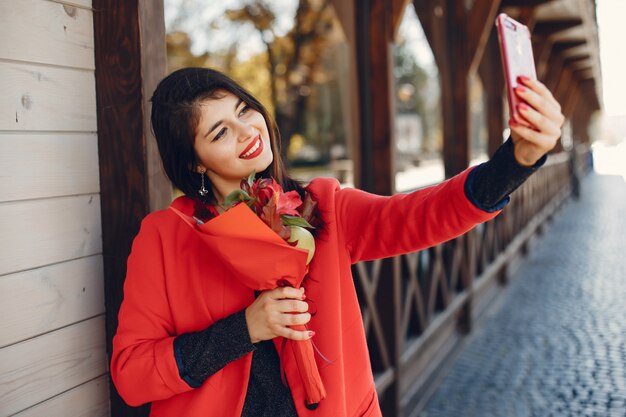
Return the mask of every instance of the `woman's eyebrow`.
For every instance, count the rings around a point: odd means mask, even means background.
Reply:
[[[204,137],[206,137],[212,133],[223,121],[224,120],[219,120],[213,125],[205,135]],[[236,111],[239,106],[243,101],[241,98],[239,98],[234,108],[234,111]]]

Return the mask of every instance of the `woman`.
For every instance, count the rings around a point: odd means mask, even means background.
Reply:
[[[288,177],[280,157],[278,132],[264,107],[246,91],[223,74],[209,69],[188,68],[172,73],[159,84],[152,99],[152,124],[166,173],[176,187],[186,194],[172,202],[172,209],[153,212],[144,219],[129,256],[124,299],[119,315],[119,325],[113,344],[111,374],[118,391],[130,406],[152,402],[152,416],[381,416],[359,306],[351,274],[351,263],[419,250],[446,241],[495,216],[508,201],[508,195],[545,161],[545,153],[555,146],[564,119],[557,102],[540,82],[525,79],[516,92],[527,104],[520,105],[520,112],[535,129],[531,129],[511,120],[512,136],[487,163],[467,170],[437,186],[391,197],[375,196],[352,188],[341,189],[334,179],[315,179],[306,188]],[[224,197],[240,187],[240,180],[254,171],[261,177],[274,177],[286,191],[295,189],[302,197],[308,192],[317,203],[318,226],[315,255],[310,265],[309,276],[301,289],[283,287],[256,294],[221,269],[218,262],[175,211],[206,220],[225,212]],[[283,361],[286,384],[281,380],[281,339],[311,340],[328,359],[315,358],[328,396],[315,409],[306,403],[292,362]],[[311,316],[306,298],[315,300],[316,314]],[[297,331],[288,326],[306,323],[307,331]]]

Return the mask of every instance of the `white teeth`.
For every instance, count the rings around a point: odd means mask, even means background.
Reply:
[[[256,144],[247,152],[243,155],[242,154],[241,158],[246,158],[253,154],[260,146],[261,142],[259,139]]]

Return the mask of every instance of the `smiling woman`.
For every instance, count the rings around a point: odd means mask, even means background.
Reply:
[[[239,188],[241,179],[248,176],[251,171],[260,172],[265,171],[273,160],[273,156],[267,124],[261,112],[254,109],[240,98],[225,90],[217,90],[213,98],[208,98],[197,104],[201,114],[193,146],[198,158],[196,171],[202,175],[206,174],[212,184],[214,196],[217,204],[222,204],[225,197],[233,191]]]
[[[514,138],[503,145],[489,162],[466,170],[441,184],[388,198],[341,186],[335,179],[315,178],[306,187],[286,175],[280,151],[279,133],[262,104],[228,76],[208,68],[185,68],[172,73],[159,83],[152,98],[152,125],[167,175],[185,194],[174,201],[168,209],[153,212],[144,219],[129,256],[118,329],[113,341],[111,375],[120,394],[130,406],[151,402],[153,416],[219,417],[226,415],[257,416],[308,416],[328,417],[381,416],[361,313],[350,266],[360,261],[383,258],[426,248],[450,239],[497,215],[508,202],[508,195],[545,162],[544,154],[556,143],[562,118],[549,92],[539,82],[523,81],[527,88],[520,92],[533,107],[524,112],[538,127],[539,139],[513,127]],[[303,232],[283,235],[273,227],[279,221],[298,221],[296,208],[301,208],[303,226],[316,228],[308,243],[315,251],[292,253],[291,241],[302,249]],[[270,222],[254,226],[256,217],[229,196],[225,205],[224,198],[236,190],[245,195],[266,195],[260,217]],[[242,284],[266,276],[261,286]]]

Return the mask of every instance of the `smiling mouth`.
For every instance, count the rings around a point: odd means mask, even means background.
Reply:
[[[257,156],[262,152],[263,148],[263,144],[259,134],[244,150],[239,156],[239,158],[244,159],[251,159]]]

